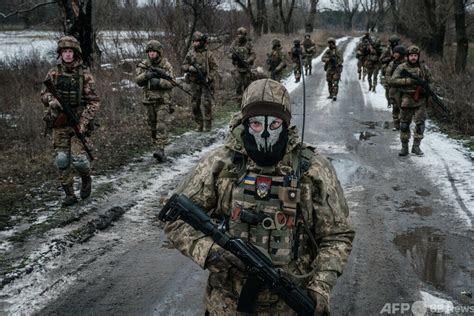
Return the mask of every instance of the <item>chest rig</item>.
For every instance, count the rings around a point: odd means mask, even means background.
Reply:
[[[298,257],[298,253],[308,253],[310,245],[308,235],[303,231],[300,211],[302,200],[302,189],[298,185],[296,178],[291,171],[286,175],[272,175],[260,174],[246,168],[245,172],[236,183],[232,190],[231,209],[229,216],[229,232],[234,236],[250,242],[267,253],[275,266],[284,266]],[[303,156],[303,168],[309,169],[310,156],[314,153],[308,149]],[[288,168],[296,170],[298,164],[296,160],[294,167]]]
[[[63,102],[73,109],[77,108],[82,105],[82,94],[84,82],[83,68],[79,67],[77,71],[70,73],[64,71],[60,65],[59,68],[59,74],[56,78],[55,86],[57,90],[60,95]]]

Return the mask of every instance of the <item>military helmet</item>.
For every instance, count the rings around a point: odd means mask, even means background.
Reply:
[[[161,54],[162,54],[163,48],[162,44],[159,41],[155,40],[151,40],[147,42],[146,47],[146,52],[153,51],[155,51]]]
[[[262,115],[269,115],[281,118],[288,126],[290,125],[291,115],[291,106],[289,93],[283,85],[276,81],[269,79],[261,79],[252,82],[244,92],[242,98],[241,112],[243,121],[251,117]]]
[[[79,42],[75,37],[71,36],[63,36],[58,40],[57,45],[57,53],[60,54],[63,49],[69,48],[80,54],[82,54],[82,50]]]
[[[408,47],[407,51],[407,55],[414,54],[418,54],[418,55],[420,54],[420,50],[418,46],[413,45],[409,47]]]
[[[244,27],[240,27],[237,29],[237,33],[238,35],[242,35],[246,36],[247,34],[247,29]]]
[[[281,43],[280,39],[276,38],[275,37],[272,41],[272,46],[280,46],[281,44]]]
[[[296,39],[293,40],[293,44],[295,45],[299,45],[300,44],[300,40],[296,38]]]
[[[391,43],[396,43],[400,42],[400,37],[398,35],[394,34],[390,36],[389,41]]]
[[[193,33],[192,40],[194,41],[198,41],[204,43],[207,41],[207,36],[201,32],[197,31]]]
[[[331,37],[330,36],[327,40],[328,43],[332,43],[331,42],[335,44],[336,44],[336,42],[335,38]]]
[[[401,45],[398,45],[394,47],[393,52],[394,53],[398,53],[403,56],[405,56],[406,55],[406,51],[405,47]]]
[[[307,37],[309,39],[310,38],[310,34],[308,33],[307,32],[304,36],[305,40]]]

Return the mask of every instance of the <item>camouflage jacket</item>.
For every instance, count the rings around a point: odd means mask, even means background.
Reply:
[[[366,57],[369,53],[369,49],[370,41],[368,40],[361,40],[358,44],[356,48],[356,58],[359,59],[365,59]]]
[[[70,67],[61,62],[47,72],[46,79],[52,79],[58,90],[61,93],[58,80],[60,81],[64,78],[71,78],[71,82],[76,83],[77,90],[71,91],[78,99],[78,104],[72,106],[75,113],[79,119],[81,125],[86,126],[94,119],[100,107],[100,99],[96,93],[94,77],[87,66],[83,65],[82,59],[78,59]],[[46,106],[45,113],[51,111],[48,103],[54,99],[53,95],[44,88],[41,93],[41,102]],[[65,114],[59,114],[57,122],[62,121],[66,125],[66,120],[59,118]],[[64,125],[60,124],[55,124],[55,127],[63,127]]]
[[[316,44],[310,39],[306,39],[302,42],[302,46],[304,47],[304,53],[305,53],[307,57],[311,57],[315,54],[316,50]]]
[[[329,301],[330,292],[340,275],[351,251],[351,246],[354,234],[349,218],[349,210],[342,189],[332,165],[327,159],[315,152],[310,161],[310,166],[301,178],[301,205],[303,214],[307,218],[309,227],[318,243],[319,251],[315,257],[309,249],[304,252],[300,252],[296,260],[292,259],[288,264],[280,267],[293,276],[299,276],[293,280],[301,286],[321,294]],[[285,157],[274,167],[260,167],[247,157],[241,137],[243,126],[238,124],[229,135],[224,145],[218,148],[203,158],[185,181],[176,190],[185,194],[196,204],[208,211],[211,217],[219,219],[232,213],[233,188],[239,183],[237,174],[241,171],[242,166],[233,162],[235,155],[241,155],[248,158],[244,170],[270,176],[290,174],[297,158],[300,143],[296,128],[291,128]],[[213,244],[212,239],[195,230],[181,220],[165,225],[165,232],[176,248],[197,263],[200,267],[205,268],[206,260]],[[231,300],[236,300],[241,292],[236,289],[237,284],[242,284],[248,275],[231,267],[231,271],[211,272],[208,281],[208,297],[212,288]]]
[[[218,66],[214,57],[212,53],[209,49],[205,48],[197,49],[191,48],[185,57],[184,62],[182,66],[182,70],[186,73],[189,80],[194,83],[203,84],[199,79],[199,75],[195,72],[191,72],[189,69],[193,64],[198,67],[205,79],[209,81],[213,81],[217,80],[217,72]]]
[[[402,59],[394,59],[391,61],[389,63],[385,69],[385,74],[384,72],[385,79],[388,85],[390,85],[390,80],[395,71],[398,67],[400,65],[404,62],[404,61],[403,57]]]
[[[136,72],[135,82],[143,88],[143,103],[164,102],[170,102],[170,93],[173,86],[170,81],[160,78],[160,83],[158,88],[155,88],[150,85],[150,81],[146,77],[146,72],[150,67],[154,67],[160,69],[173,78],[173,80],[175,79],[172,66],[166,58],[161,58],[156,61],[152,61],[148,58],[143,60],[137,65]]]
[[[411,64],[407,61],[405,61],[396,68],[388,83],[392,87],[398,88],[402,93],[402,107],[413,107],[426,106],[427,102],[427,94],[418,85],[414,79],[401,76],[401,72],[405,70],[425,81],[429,84],[431,84],[432,80],[431,72],[425,64],[421,62],[415,64]]]
[[[272,49],[271,53],[268,56],[267,64],[269,65],[269,71],[273,72],[278,73],[282,72],[284,68],[286,68],[287,64],[286,63],[286,56],[281,47],[280,47],[276,49]]]
[[[366,57],[365,64],[364,66],[368,68],[372,68],[376,66],[379,62],[379,58],[378,51],[374,48],[370,46],[369,47],[369,52],[367,56]]]
[[[241,72],[245,72],[250,71],[250,66],[252,66],[255,60],[256,55],[253,49],[253,45],[251,40],[247,39],[245,43],[241,44],[237,38],[231,45],[230,49],[229,58],[232,59],[232,64]],[[244,62],[248,64],[248,68],[242,66],[242,62],[235,58],[234,54],[238,55],[242,60]]]
[[[383,52],[380,58],[380,62],[386,67],[393,59],[392,55],[392,51],[390,47],[387,47]]]
[[[328,48],[323,55],[321,59],[322,62],[326,64],[325,69],[327,71],[339,71],[339,66],[343,64],[344,61],[343,56],[339,49],[337,47],[333,49]]]

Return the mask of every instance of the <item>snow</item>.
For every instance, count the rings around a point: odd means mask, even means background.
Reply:
[[[420,292],[422,299],[422,303],[426,309],[430,310],[430,312],[433,312],[439,314],[451,314],[454,310],[455,308],[453,302],[447,300],[442,298],[440,298],[429,293],[424,291],[420,291]]]

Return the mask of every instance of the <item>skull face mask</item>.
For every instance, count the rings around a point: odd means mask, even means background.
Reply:
[[[270,166],[274,165],[283,158],[286,148],[288,140],[288,126],[284,123],[282,119],[272,116],[255,116],[250,118],[243,123],[244,127],[243,138],[244,146],[250,158],[260,166]]]

